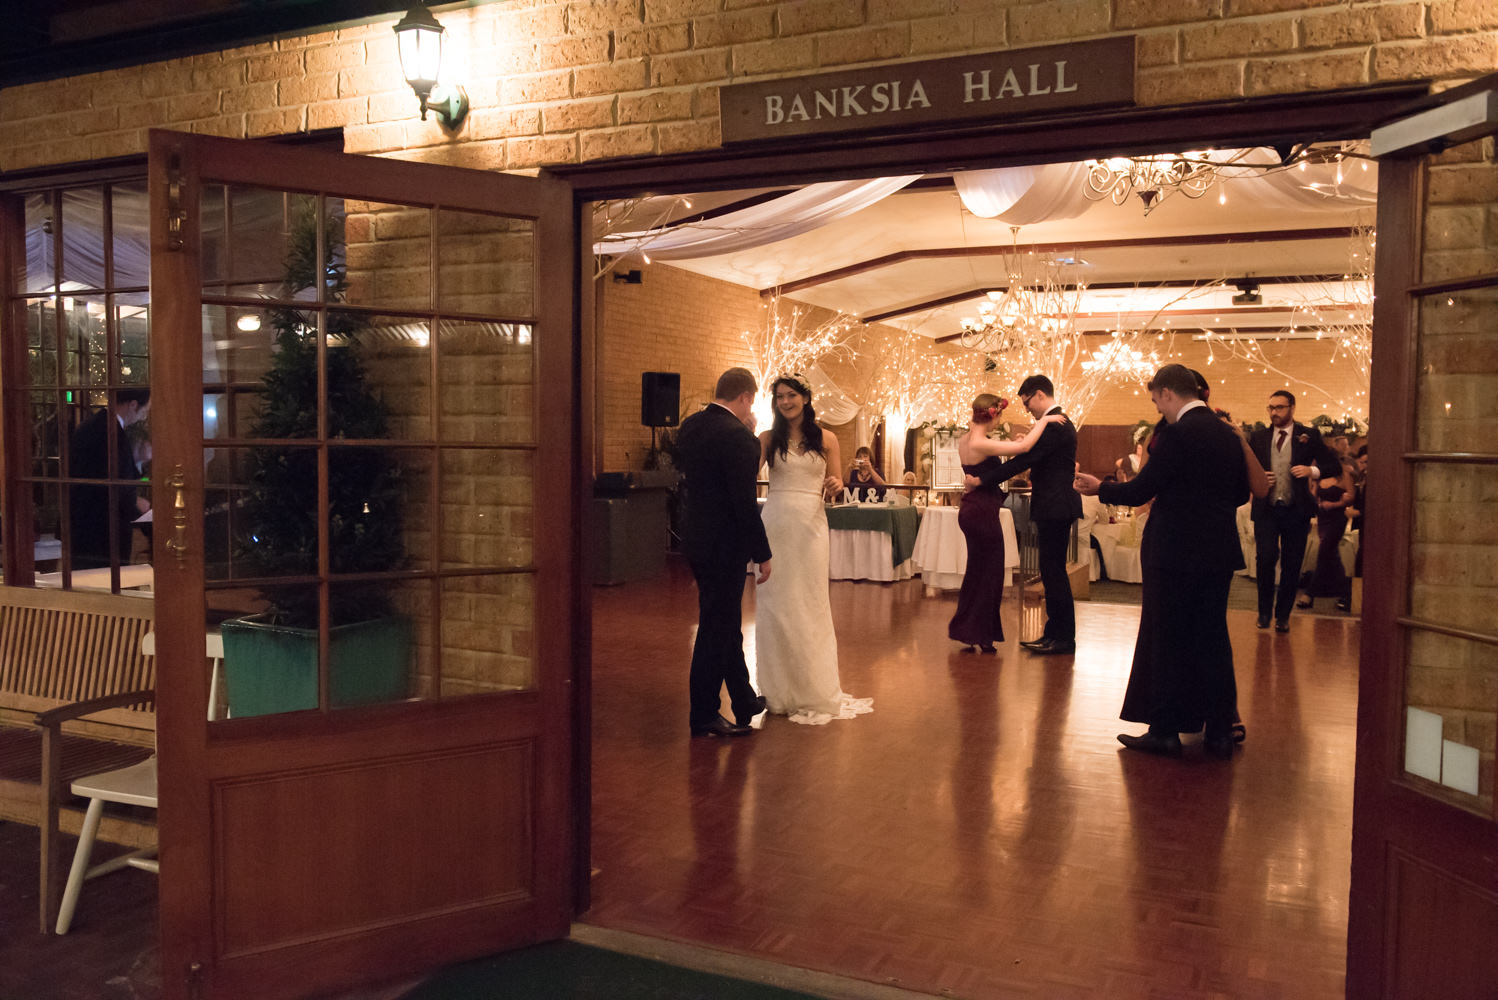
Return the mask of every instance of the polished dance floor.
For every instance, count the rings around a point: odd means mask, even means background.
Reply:
[[[1142,757],[1121,749],[1114,734],[1141,730],[1117,720],[1137,625],[1138,607],[1079,603],[1076,657],[1036,657],[1019,650],[1012,630],[996,656],[962,652],[944,636],[954,597],[924,597],[919,582],[831,584],[844,691],[875,698],[873,715],[807,728],[774,716],[747,739],[688,739],[686,677],[695,620],[695,591],[683,566],[656,580],[594,590],[593,903],[584,923],[699,944],[921,992],[966,998],[1341,998],[1343,994],[1359,632],[1356,619],[1297,616],[1287,637],[1256,630],[1252,611],[1229,612],[1247,743],[1231,763],[1213,760],[1188,743],[1183,761]]]

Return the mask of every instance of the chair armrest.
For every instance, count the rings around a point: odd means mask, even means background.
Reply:
[[[142,690],[98,697],[77,702],[44,712],[38,713],[35,717],[35,724],[42,729],[55,729],[60,723],[109,709],[124,707],[145,702],[154,704],[155,694],[153,690]]]

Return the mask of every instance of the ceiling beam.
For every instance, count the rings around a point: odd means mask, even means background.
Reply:
[[[942,259],[1007,255],[1016,253],[1049,255],[1107,249],[1201,246],[1350,238],[1356,230],[1352,227],[1310,228],[1085,241],[1051,244],[1047,243],[927,248],[900,251],[766,288],[760,289],[760,296],[767,299],[890,266],[909,260]]]

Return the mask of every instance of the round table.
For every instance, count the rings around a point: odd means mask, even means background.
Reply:
[[[966,541],[958,525],[958,507],[935,506],[927,508],[922,519],[911,561],[915,569],[921,576],[928,594],[938,590],[957,589],[961,586],[967,563]],[[1007,508],[1000,508],[1000,520],[1005,548],[1005,567],[1012,573],[1019,565],[1019,554],[1012,512]]]

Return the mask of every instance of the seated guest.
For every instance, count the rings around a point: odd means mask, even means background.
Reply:
[[[856,449],[854,460],[845,481],[845,486],[852,491],[855,499],[884,499],[886,483],[873,467],[871,450],[867,446]]]

